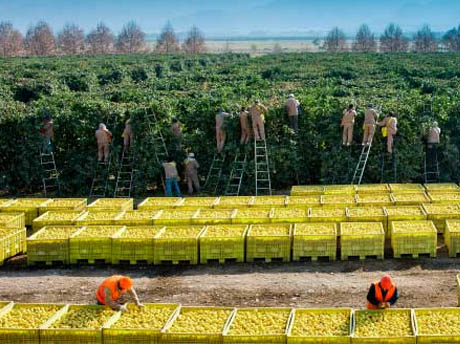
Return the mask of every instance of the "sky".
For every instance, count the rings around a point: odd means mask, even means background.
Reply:
[[[96,26],[97,22],[103,22],[117,33],[127,21],[134,20],[146,32],[152,34],[158,33],[168,20],[178,32],[184,32],[194,25],[198,26],[208,36],[224,36],[268,34],[276,35],[280,34],[285,35],[312,32],[326,32],[336,25],[349,34],[354,34],[361,23],[366,23],[377,33],[381,33],[389,22],[398,23],[405,32],[414,32],[424,24],[429,24],[434,31],[445,31],[460,24],[460,0],[385,0],[381,1],[365,0],[166,0],[0,0],[0,21],[5,20],[9,21],[22,32],[26,32],[28,27],[40,20],[45,20],[57,31],[66,23],[76,23],[87,32]]]

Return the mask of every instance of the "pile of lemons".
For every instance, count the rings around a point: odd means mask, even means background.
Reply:
[[[416,311],[416,315],[418,331],[420,335],[455,335],[460,334],[460,316],[458,310],[444,310],[440,311],[434,310],[420,312]]]
[[[43,323],[58,311],[62,306],[52,305],[43,305],[21,306],[18,305],[13,307],[10,311],[0,318],[0,328],[17,328],[19,329],[36,328],[40,327]]]
[[[120,236],[121,238],[125,238],[136,239],[147,238],[145,239],[151,238],[156,235],[158,231],[162,229],[162,227],[155,227],[151,226],[153,227],[132,227],[126,228],[126,229]]]
[[[144,308],[139,308],[133,304],[129,304],[126,312],[123,312],[120,317],[111,328],[120,329],[152,329],[158,331],[165,325],[172,313],[177,308],[174,306],[151,307],[147,306]]]
[[[336,229],[336,225],[333,223],[304,223],[300,224],[296,224],[295,236],[296,235],[301,235],[299,236],[306,235],[336,235],[337,230]]]
[[[36,235],[35,239],[40,240],[50,240],[67,239],[79,229],[78,227],[62,226],[61,227],[57,226],[50,226],[45,228],[45,230],[41,232]]]
[[[208,237],[212,238],[221,237],[241,237],[244,233],[246,229],[246,225],[220,225],[218,226],[209,226],[205,234],[203,234],[202,238],[206,238]]]
[[[119,226],[87,226],[84,230],[74,237],[77,238],[83,238],[102,237],[108,237],[112,236],[122,228]]]
[[[360,311],[355,313],[355,337],[394,337],[413,336],[413,333],[411,325],[411,317],[410,310],[404,311],[389,310],[387,311],[376,312],[370,311]]]
[[[361,208],[349,208],[349,216],[352,217],[360,217],[379,216],[383,216],[384,214],[383,208],[375,207],[365,207]]]
[[[254,225],[250,231],[248,235],[249,236],[282,236],[289,235],[290,233],[290,225],[277,224],[275,225]]]
[[[167,331],[167,333],[182,333],[205,334],[221,334],[224,326],[232,311],[231,309],[218,309],[208,308],[210,309],[203,308],[199,309],[187,308],[183,308],[171,327]]]
[[[157,237],[162,239],[173,238],[193,238],[197,237],[200,232],[203,228],[203,226],[176,226],[172,227],[168,227]]]
[[[56,329],[99,329],[113,316],[115,312],[108,308],[83,308],[70,308],[68,312],[64,314],[61,318],[52,324],[49,328]]]
[[[355,222],[351,223],[341,223],[341,235],[356,235],[381,234],[383,235],[381,223],[375,222]]]
[[[228,334],[229,336],[236,335],[258,336],[271,335],[284,335],[288,319],[290,314],[290,310],[278,310],[255,309],[251,310],[238,310],[236,316],[229,329]]]
[[[294,336],[348,336],[350,332],[350,312],[345,311],[335,312],[322,312],[303,310],[296,310],[295,317],[291,333]]]

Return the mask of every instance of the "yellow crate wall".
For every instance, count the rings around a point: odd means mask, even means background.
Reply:
[[[25,226],[32,226],[34,220],[38,215],[39,207],[43,207],[47,205],[51,200],[46,198],[32,198],[28,199],[26,198],[24,199],[15,199],[13,202],[9,203],[4,207],[2,207],[2,212],[17,212],[25,214]]]
[[[245,258],[245,239],[248,228],[248,225],[217,225],[212,228],[217,228],[235,227],[244,229],[241,236],[229,236],[223,235],[220,237],[206,237],[207,232],[211,229],[208,225],[199,238],[200,258],[200,263],[205,265],[209,261],[217,261],[222,264],[227,261],[244,262]]]
[[[408,223],[408,226],[420,226],[427,229],[423,232],[415,232],[410,230],[410,228],[406,230],[398,231],[398,229],[403,229],[404,224],[405,222],[393,222],[393,231],[391,235],[391,244],[393,251],[394,258],[399,258],[403,255],[410,255],[416,259],[421,254],[429,254],[432,258],[436,257],[437,243],[437,233],[436,229],[431,221],[418,221]]]
[[[425,204],[423,207],[427,215],[427,219],[432,221],[437,229],[438,233],[443,233],[445,228],[446,222],[447,219],[453,220],[457,219],[460,220],[460,206],[455,204],[456,205],[440,205],[436,204],[436,205]]]
[[[460,220],[446,220],[446,227],[444,233],[444,241],[448,249],[448,253],[449,257],[457,257],[460,252]]]
[[[305,196],[288,196],[286,199],[286,207],[289,208],[299,208],[320,207],[321,205],[321,196],[313,195],[309,195]]]
[[[346,344],[351,343],[352,323],[352,309],[348,308],[341,308],[329,309],[323,308],[321,309],[295,309],[292,318],[291,317],[289,328],[287,332],[287,343],[290,344]],[[298,319],[298,316],[307,313],[317,315],[317,314],[321,315],[345,314],[348,319],[348,331],[346,335],[322,335],[318,334],[298,335],[294,335],[293,332],[295,326]]]
[[[24,228],[25,226],[25,214],[23,213],[7,212],[1,212],[0,215],[0,227],[3,228]]]
[[[301,261],[308,258],[315,262],[322,257],[326,257],[330,260],[336,260],[337,244],[337,225],[334,223],[309,223],[305,224],[295,224],[293,230],[292,253],[292,261]],[[314,228],[319,228],[324,227],[331,228],[331,233],[315,233]],[[310,228],[313,230],[308,234],[298,234],[298,233],[302,227],[305,228]]]
[[[131,211],[133,210],[133,198],[99,198],[87,206],[88,211]]]
[[[262,209],[254,208],[247,208],[243,209],[237,209],[235,213],[232,215],[231,224],[258,224],[269,223],[270,221],[271,209],[261,208]]]
[[[387,238],[391,238],[392,226],[392,221],[414,221],[427,220],[427,215],[425,211],[422,206],[395,206],[393,207],[385,207],[385,211],[387,215]],[[397,214],[399,215],[394,214],[391,210],[406,210],[401,214]]]
[[[153,218],[153,225],[185,225],[192,224],[192,218],[198,211],[197,209],[193,210],[168,209],[162,210]]]
[[[431,192],[427,193],[431,203],[436,204],[456,204],[460,203],[460,192],[450,193]]]
[[[378,222],[365,222],[357,223],[350,222],[352,223],[341,223],[340,232],[341,260],[346,260],[350,257],[359,257],[359,259],[364,259],[368,256],[374,256],[380,259],[384,258],[385,235],[382,224]],[[367,233],[365,234],[353,231],[353,229],[363,226],[371,228],[372,233]],[[345,232],[345,228],[349,228],[352,232]]]
[[[6,228],[4,229],[0,229],[0,231],[4,234],[0,235],[0,265],[3,265],[4,261],[11,257],[15,255],[14,247],[13,243],[15,243],[17,235],[17,230],[15,229]]]
[[[459,273],[456,277],[457,285],[457,291],[458,303],[459,308],[460,306],[460,275]]]
[[[309,221],[308,214],[308,208],[298,208],[287,207],[283,208],[272,208],[270,215],[270,222],[273,223],[304,223]]]
[[[215,210],[216,209],[233,209],[242,208],[248,206],[251,201],[254,198],[250,196],[223,196],[218,199],[218,200],[214,205]]]
[[[202,225],[223,224],[230,224],[232,217],[236,210],[226,209],[200,209],[193,215],[191,223],[195,225]]]
[[[414,193],[410,193],[398,192],[396,193],[392,193],[391,196],[395,205],[397,206],[412,205],[421,205],[425,203],[429,203],[430,199],[426,193],[422,192]]]
[[[417,338],[417,343],[424,344],[430,344],[443,343],[456,344],[460,343],[460,325],[458,321],[456,323],[457,328],[449,333],[450,332],[441,332],[445,325],[449,326],[453,326],[454,320],[460,320],[460,308],[422,308],[420,309],[414,309],[414,317],[416,326]],[[447,323],[445,319],[439,320],[442,322],[434,322],[437,333],[432,334],[430,333],[424,333],[424,329],[421,326],[420,318],[426,315],[432,320],[429,321],[433,322],[431,313],[437,313],[442,319],[448,315],[452,315]]]
[[[246,258],[247,262],[253,262],[256,260],[263,260],[266,262],[277,260],[284,262],[290,262],[291,246],[291,234],[292,232],[291,225],[279,224],[265,224],[263,225],[252,225],[249,229],[246,238]],[[281,228],[286,229],[286,235],[281,232],[277,235],[253,235],[255,227],[272,228]]]
[[[48,211],[43,214],[37,218],[33,220],[33,231],[34,233],[46,226],[69,225],[76,226],[77,220],[83,213],[82,211]],[[63,219],[59,219],[59,215],[62,215]]]
[[[324,186],[292,186],[291,189],[290,195],[293,196],[298,196],[315,195],[319,196],[324,194],[325,188]]]
[[[460,192],[460,189],[458,185],[454,183],[427,183],[429,184],[424,184],[424,186],[427,192],[444,192],[442,193],[448,192],[446,193],[455,192]]]
[[[49,211],[85,211],[87,207],[87,199],[83,198],[55,198],[45,206],[39,208],[39,216]]]

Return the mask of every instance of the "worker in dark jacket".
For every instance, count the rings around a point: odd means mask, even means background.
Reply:
[[[381,280],[372,284],[371,285],[367,297],[367,309],[386,309],[395,304],[399,297],[398,291],[390,276],[386,275],[381,278]]]

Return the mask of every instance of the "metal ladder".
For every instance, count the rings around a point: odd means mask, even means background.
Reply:
[[[353,177],[351,183],[353,185],[357,184],[357,186],[361,184],[365,169],[366,168],[373,140],[368,144],[370,145],[364,145],[361,152],[358,162],[355,169]]]
[[[101,198],[107,195],[110,178],[111,164],[112,157],[112,153],[110,150],[108,162],[96,162],[96,165],[94,169],[94,173],[89,196],[90,198],[95,197]]]
[[[122,156],[118,171],[117,176],[114,194],[114,197],[131,197],[133,187],[134,173],[135,173],[134,156],[132,149],[131,148],[127,150],[123,149]]]
[[[218,189],[221,178],[225,160],[226,156],[223,154],[215,153],[204,185],[203,190],[211,193],[216,194]]]
[[[428,145],[431,145],[427,143],[426,147],[424,161],[424,182],[427,183],[439,183],[440,179],[440,172],[439,168],[438,155],[437,146],[433,149],[434,150],[434,161],[432,161],[428,162]]]
[[[47,153],[43,153],[40,149],[40,162],[42,167],[43,173],[42,184],[43,182],[43,188],[45,196],[48,196],[50,193],[55,192],[59,193],[60,191],[59,175],[57,169],[55,161],[54,152]]]
[[[265,139],[258,141],[254,139],[255,167],[255,193],[257,197],[261,193],[268,192],[269,195],[272,195],[270,172],[268,156],[267,144]]]
[[[167,148],[164,138],[158,125],[158,122],[155,114],[154,113],[146,115],[146,117],[150,138],[154,147],[155,158],[157,165],[161,168],[164,161],[168,159],[169,154]],[[161,181],[164,191],[166,190],[165,185],[165,181],[164,174],[161,170],[160,177],[161,175]]]
[[[389,162],[387,159],[389,154],[385,151],[382,155],[381,176],[381,183],[396,183],[397,181],[397,170],[396,161],[395,157],[394,152],[391,154]],[[393,180],[388,180],[386,177],[389,173],[393,174],[392,179]]]
[[[245,153],[243,154],[238,151],[232,165],[232,169],[227,184],[225,191],[225,195],[230,196],[239,196],[240,191],[245,169],[247,162],[247,154]],[[240,156],[244,156],[243,160],[239,160]]]

